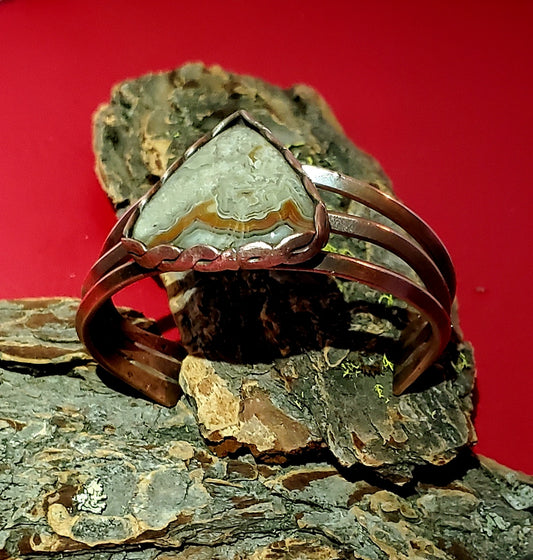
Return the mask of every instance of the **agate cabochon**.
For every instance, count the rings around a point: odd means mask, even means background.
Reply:
[[[244,122],[239,122],[216,134],[188,157],[164,179],[161,186],[144,204],[131,230],[131,238],[141,242],[149,249],[166,243],[185,251],[197,246],[209,246],[219,251],[236,250],[252,242],[262,242],[274,247],[295,234],[313,235],[316,202],[306,189],[300,176],[283,155],[269,140]]]

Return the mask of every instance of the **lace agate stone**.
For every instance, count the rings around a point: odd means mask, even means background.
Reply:
[[[236,124],[215,136],[191,156],[172,174],[142,209],[133,228],[132,237],[150,247],[168,243],[185,250],[198,245],[208,245],[220,250],[235,249],[253,241],[263,241],[274,247],[289,235],[314,231],[314,217],[315,203],[305,189],[300,178],[278,150],[260,134],[246,125]]]

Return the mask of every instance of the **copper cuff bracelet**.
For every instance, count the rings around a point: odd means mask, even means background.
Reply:
[[[303,165],[261,124],[242,110],[223,120],[213,131],[196,142],[167,171],[158,184],[127,210],[111,231],[83,286],[83,298],[77,314],[78,335],[94,358],[107,370],[158,403],[172,407],[179,398],[178,374],[185,351],[180,344],[144,330],[121,315],[112,302],[112,296],[138,280],[166,272],[187,270],[212,271],[247,269],[270,269],[319,273],[364,284],[403,300],[417,311],[418,317],[402,334],[407,358],[394,369],[394,394],[400,394],[439,357],[451,337],[451,306],[455,296],[455,276],[450,256],[432,229],[402,203],[369,184],[336,172],[309,165]],[[381,246],[404,260],[417,275],[423,287],[405,275],[354,257],[325,250],[331,232]],[[354,215],[327,210],[319,194],[322,189],[358,202],[377,212],[401,228],[402,233],[380,223]]]

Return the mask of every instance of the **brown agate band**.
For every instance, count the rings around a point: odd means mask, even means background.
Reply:
[[[190,269],[212,271],[243,268],[262,268],[301,272],[313,272],[362,283],[405,301],[417,311],[418,317],[402,335],[407,357],[396,368],[394,376],[394,393],[400,394],[437,359],[449,341],[451,330],[450,312],[455,293],[455,276],[449,254],[432,229],[403,204],[369,184],[335,172],[312,166],[301,166],[270,132],[244,112],[238,112],[224,121],[210,134],[200,140],[166,173],[160,184],[128,210],[116,224],[104,244],[101,255],[89,273],[83,288],[83,297],[77,316],[77,328],[80,338],[94,358],[106,369],[158,403],[173,406],[179,398],[178,374],[185,351],[181,345],[140,328],[119,313],[111,299],[114,294],[138,280],[168,271]],[[263,235],[260,241],[241,241],[227,248],[192,244],[188,247],[155,243],[152,247],[131,235],[140,214],[180,167],[186,168],[188,159],[198,165],[193,156],[215,138],[236,125],[248,127],[272,145],[282,158],[276,165],[288,164],[302,185],[302,191],[293,195],[300,208],[308,205],[294,221],[277,211],[284,228],[290,228],[290,235],[271,247],[265,240],[273,232],[261,233],[255,219],[251,236]],[[422,285],[399,273],[369,262],[324,250],[331,232],[382,246],[406,262],[417,275]],[[327,190],[358,202],[376,211],[401,228],[401,232],[377,222],[346,213],[327,211],[319,196],[319,190]],[[245,228],[237,218],[231,217],[232,227]],[[311,217],[315,225],[314,231],[307,231]],[[182,241],[189,234],[181,227]],[[300,198],[307,194],[313,205]],[[291,188],[299,189],[297,180]],[[207,220],[198,227],[206,228]],[[215,235],[221,235],[219,226]]]

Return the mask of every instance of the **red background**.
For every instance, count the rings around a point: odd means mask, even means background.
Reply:
[[[301,81],[315,87],[328,101],[351,139],[378,159],[393,179],[398,195],[430,223],[447,244],[457,267],[462,328],[476,350],[480,402],[476,422],[480,442],[476,450],[512,467],[533,473],[530,430],[533,391],[531,323],[532,303],[531,229],[533,164],[531,156],[533,117],[532,106],[533,2],[506,1],[344,1],[194,2],[110,0],[0,0],[0,163],[1,195],[0,232],[2,240],[0,298],[79,294],[80,285],[115,217],[94,175],[91,142],[91,114],[98,104],[108,99],[111,86],[121,80],[199,60],[241,73],[253,74],[285,87]]]

